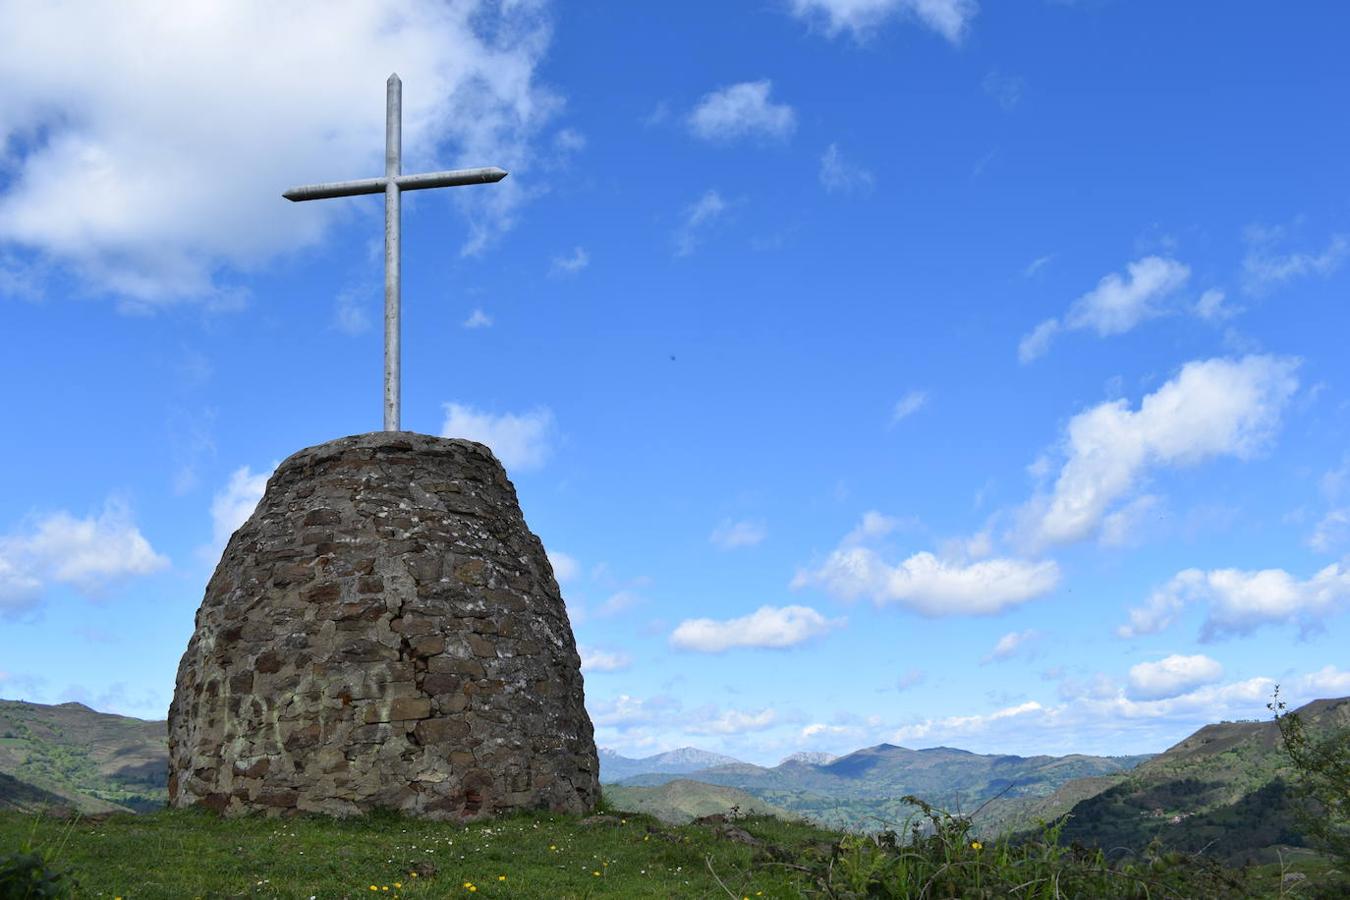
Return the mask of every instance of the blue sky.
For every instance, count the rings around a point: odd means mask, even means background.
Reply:
[[[1350,693],[1350,367],[1344,352],[1350,272],[1350,130],[1339,114],[1350,65],[1339,43],[1350,21],[1343,6],[938,0],[777,0],[748,4],[575,4],[528,1],[298,5],[283,17],[261,2],[175,10],[0,4],[0,365],[7,420],[0,449],[0,696],[161,717],[213,563],[278,461],[302,447],[380,427],[382,206],[378,197],[288,204],[286,187],[382,173],[384,78],[403,77],[405,171],[498,164],[513,174],[498,185],[409,194],[404,211],[404,428],[489,442],[509,469],[529,523],[551,554],[586,662],[587,699],[601,744],[634,756],[691,744],[764,763],[801,749],[841,752],[879,742],[1015,753],[1158,752],[1209,720],[1260,717],[1274,681],[1295,701]]]

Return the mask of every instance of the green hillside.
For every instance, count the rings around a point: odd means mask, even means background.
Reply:
[[[167,741],[165,723],[99,713],[75,702],[53,706],[0,699],[0,772],[11,777],[0,782],[0,805],[24,808],[53,803],[91,814],[119,810],[145,811],[162,807],[167,799]]]
[[[1295,774],[1282,747],[1279,729],[1273,721],[1211,724],[1140,766],[1117,783],[1073,806],[1063,831],[1064,839],[1088,846],[1140,848],[1156,838],[1167,848],[1195,852],[1208,847],[1231,863],[1275,860],[1278,848],[1307,846],[1298,817],[1298,803],[1289,786]],[[1311,733],[1325,735],[1340,731],[1350,737],[1350,698],[1314,701],[1297,711]]]
[[[767,815],[785,819],[792,818],[787,811],[764,802],[741,790],[683,779],[678,779],[658,787],[629,787],[607,785],[602,789],[607,802],[616,808],[644,813],[671,824],[684,824],[705,816],[730,813],[734,810],[741,815]]]

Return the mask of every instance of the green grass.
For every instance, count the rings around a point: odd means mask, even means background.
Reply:
[[[306,817],[222,819],[203,811],[166,811],[63,821],[14,813],[0,814],[0,855],[19,847],[37,850],[76,881],[78,898],[434,898],[457,897],[577,898],[912,897],[1120,897],[1179,898],[1279,896],[1280,871],[1230,871],[1185,855],[1145,852],[1126,863],[1108,864],[1099,853],[1059,846],[1055,841],[979,843],[970,838],[967,821],[932,813],[929,832],[906,843],[904,834],[848,835],[766,817],[745,817],[726,824],[669,826],[649,817],[615,813],[600,824],[585,825],[575,818],[534,813],[471,826],[429,822],[379,814],[348,821]],[[1312,877],[1296,896],[1315,896]],[[733,839],[749,835],[753,845]]]

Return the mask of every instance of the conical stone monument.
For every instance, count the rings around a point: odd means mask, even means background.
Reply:
[[[180,667],[169,717],[170,805],[203,805],[225,813],[302,811],[347,815],[383,808],[436,819],[475,819],[519,809],[589,812],[599,799],[598,764],[591,723],[584,707],[580,662],[564,605],[542,545],[526,526],[512,485],[493,454],[482,444],[395,431],[343,438],[301,451],[277,467],[255,512],[232,537],[210,582]]]

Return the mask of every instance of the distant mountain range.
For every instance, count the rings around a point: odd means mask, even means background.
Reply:
[[[1161,754],[1111,757],[982,755],[947,747],[917,750],[882,743],[837,758],[824,754],[796,753],[767,768],[691,747],[637,759],[601,749],[600,764],[606,795],[615,805],[676,821],[731,809],[803,816],[833,827],[873,830],[903,827],[915,811],[899,799],[909,793],[951,812],[975,813],[976,830],[984,835],[1014,832],[1068,814],[1062,839],[1092,846],[1141,848],[1155,838],[1176,849],[1207,850],[1232,862],[1270,859],[1276,846],[1301,845],[1302,839],[1286,779],[1292,776],[1275,722],[1267,720],[1208,725]],[[60,805],[88,813],[156,810],[166,801],[167,752],[165,723],[99,713],[75,702],[53,706],[0,699],[0,808],[35,809]],[[1340,730],[1350,741],[1350,698],[1313,701],[1297,711],[1313,735]]]
[[[833,827],[876,830],[887,827],[901,828],[915,810],[899,798],[911,793],[949,811],[970,813],[983,805],[977,820],[985,828],[1003,830],[1017,824],[1022,812],[1076,779],[1121,775],[1150,758],[1146,756],[1099,757],[1082,755],[1025,757],[1001,755],[982,755],[948,747],[914,750],[883,743],[838,758],[793,754],[776,766],[767,768],[733,759],[703,768],[691,768],[698,751],[675,751],[684,766],[659,756],[634,761],[606,751],[601,760],[601,780],[622,787],[657,787],[679,778],[742,790],[764,802]],[[655,759],[668,767],[663,771],[641,770]]]

